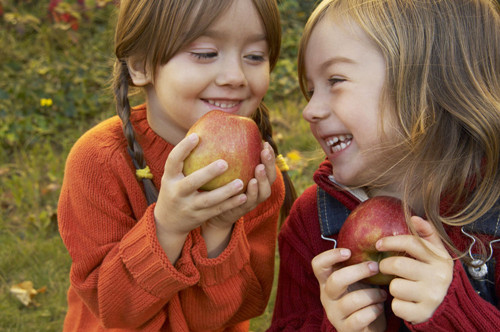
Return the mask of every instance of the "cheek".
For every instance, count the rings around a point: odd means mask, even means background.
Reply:
[[[263,69],[256,71],[250,76],[249,75],[249,79],[253,93],[256,98],[261,99],[265,96],[269,87],[270,81],[270,75],[268,69],[268,67],[265,67],[265,70]]]

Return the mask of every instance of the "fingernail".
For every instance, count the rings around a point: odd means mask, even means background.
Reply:
[[[350,253],[350,250],[346,249],[341,249],[340,252],[341,257],[349,257]]]
[[[368,265],[369,270],[373,272],[378,272],[378,264],[375,262],[369,262]]]
[[[217,166],[221,169],[226,169],[227,167],[227,163],[223,160],[218,160],[216,163]]]
[[[265,155],[266,160],[269,161],[272,159],[272,155],[270,150],[267,150],[266,154]]]
[[[193,133],[189,135],[188,138],[189,140],[193,142],[196,141],[197,137],[197,134],[195,133]]]
[[[233,186],[237,189],[241,189],[243,186],[243,181],[239,179],[238,179],[234,181],[233,182]]]
[[[377,241],[375,246],[377,250],[380,250],[382,247],[382,240],[379,240]]]
[[[265,166],[261,164],[260,163],[257,167],[257,172],[261,173],[265,172]]]
[[[384,290],[380,290],[380,294],[382,299],[385,300],[387,298],[387,294]]]

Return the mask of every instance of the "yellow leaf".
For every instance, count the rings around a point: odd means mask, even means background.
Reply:
[[[38,293],[43,293],[47,290],[45,286],[37,290],[33,287],[33,283],[30,281],[25,281],[14,285],[10,288],[10,292],[20,301],[26,306],[28,306],[31,304],[35,304],[33,299]]]

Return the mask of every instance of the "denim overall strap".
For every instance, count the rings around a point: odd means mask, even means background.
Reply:
[[[479,233],[494,236],[492,237],[496,238],[500,236],[500,200],[495,204],[494,208],[473,223],[464,227],[474,233]]]
[[[336,246],[336,241],[331,237],[337,234],[351,211],[348,209],[341,203],[318,186],[317,189],[317,203],[318,213],[322,238],[326,240],[330,240],[335,242],[335,248]]]

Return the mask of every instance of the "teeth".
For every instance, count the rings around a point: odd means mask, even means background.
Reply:
[[[239,103],[236,102],[232,103],[219,102],[214,100],[207,100],[208,102],[209,103],[217,107],[226,108],[230,108],[235,106]]]
[[[335,153],[343,150],[348,147],[351,143],[351,140],[353,136],[349,134],[345,134],[347,135],[342,135],[336,136],[331,138],[326,141],[327,146],[331,147],[332,152]]]
[[[347,135],[341,135],[333,137],[326,141],[327,146],[331,146],[339,142],[345,142],[347,139],[349,143],[353,136],[349,134],[345,134]]]

